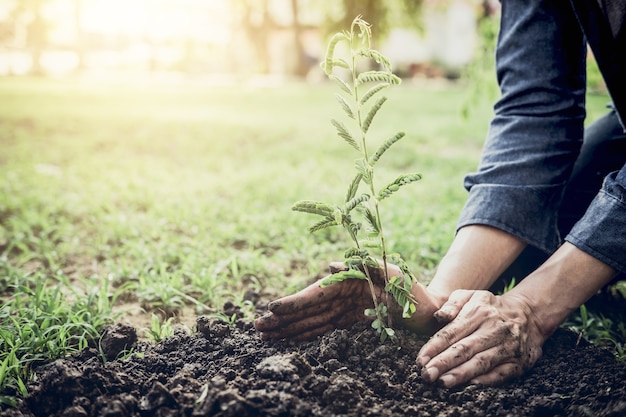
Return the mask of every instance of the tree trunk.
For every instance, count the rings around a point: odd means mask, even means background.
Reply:
[[[306,60],[306,56],[302,41],[302,27],[300,23],[299,17],[298,0],[291,0],[293,19],[293,44],[295,55],[295,60],[294,75],[301,77],[305,77],[308,71],[308,66]]]

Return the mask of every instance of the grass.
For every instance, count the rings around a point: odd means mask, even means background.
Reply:
[[[4,302],[0,311],[0,402],[13,403],[15,395],[24,395],[32,366],[78,350],[97,340],[101,327],[115,320],[135,320],[148,336],[162,338],[176,321],[192,323],[197,313],[217,313],[226,300],[243,306],[249,288],[270,298],[296,291],[325,273],[328,261],[340,259],[347,242],[334,230],[318,236],[305,233],[310,219],[290,211],[293,202],[313,195],[324,201],[341,201],[345,191],[335,185],[349,183],[352,172],[339,172],[333,167],[355,157],[336,135],[328,120],[336,112],[333,85],[287,85],[276,88],[211,86],[192,84],[174,86],[109,84],[93,85],[72,80],[0,79],[0,294]],[[427,282],[453,236],[457,217],[464,201],[463,175],[476,167],[490,114],[488,106],[473,110],[468,121],[459,116],[467,92],[460,86],[405,85],[389,92],[390,99],[370,130],[374,137],[386,137],[401,128],[409,133],[378,173],[382,184],[409,170],[423,173],[424,179],[394,196],[394,205],[386,207],[387,243],[410,263],[413,270]],[[603,113],[606,96],[591,96],[591,119]],[[127,305],[141,306],[142,312],[123,310]]]

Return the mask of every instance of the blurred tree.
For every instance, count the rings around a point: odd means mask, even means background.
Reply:
[[[42,75],[44,72],[41,63],[41,56],[46,45],[49,29],[49,22],[47,22],[42,13],[42,8],[48,0],[16,0],[12,2],[10,11],[8,15],[8,22],[4,22],[0,27],[0,42],[13,46],[26,48],[30,51],[32,59],[32,64],[30,72],[35,75]]]
[[[32,60],[31,74],[36,75],[43,75],[44,71],[41,62],[41,58],[46,42],[49,28],[49,24],[44,18],[42,14],[42,7],[46,0],[23,0],[17,3],[25,6],[25,11],[30,17],[26,27],[27,39],[27,44],[31,52]]]
[[[78,58],[78,62],[77,66],[76,71],[79,72],[83,70],[85,65],[85,43],[81,17],[82,15],[82,0],[74,0],[74,21],[76,36],[76,53]]]
[[[359,15],[376,29],[373,32],[374,42],[379,42],[386,37],[392,28],[403,27],[409,27],[420,30],[422,29],[421,15],[424,0],[389,0],[385,1],[373,0],[343,0],[331,3],[322,0],[315,3],[325,11],[325,22],[322,28],[324,34],[329,35],[349,28],[354,18]]]
[[[290,27],[277,22],[274,14],[277,2],[270,0],[235,0],[235,10],[239,18],[240,27],[253,51],[258,73],[266,73],[270,72],[270,61],[269,44],[273,31],[287,29],[292,31],[292,54],[295,62],[291,66],[293,75],[304,76],[312,65],[303,44],[302,35],[305,28],[311,26],[311,22],[303,23],[303,17],[313,11],[323,16],[319,29],[323,37],[349,28],[354,18],[359,15],[375,27],[374,40],[379,41],[385,37],[391,28],[402,26],[421,28],[421,12],[423,0],[343,0],[330,2],[325,0],[283,0],[283,7],[291,9]]]
[[[270,37],[270,31],[276,27],[275,22],[270,12],[268,0],[236,0],[235,9],[240,17],[241,26],[249,42],[253,49],[258,67],[256,72],[263,74],[269,73],[270,67],[269,41]]]
[[[299,14],[299,0],[291,0],[292,19],[293,35],[293,42],[295,54],[295,60],[294,75],[301,77],[306,76],[308,69],[306,53],[304,47],[302,40],[302,27]]]
[[[473,60],[466,69],[464,77],[468,82],[467,97],[461,107],[462,117],[469,118],[472,114],[472,110],[481,106],[490,105],[498,98],[499,92],[495,71],[495,52],[499,28],[500,14],[499,3],[493,0],[477,0],[477,16],[478,42]]]

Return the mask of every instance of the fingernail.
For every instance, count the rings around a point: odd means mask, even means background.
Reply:
[[[432,382],[436,380],[438,378],[439,374],[439,373],[438,369],[434,367],[430,367],[430,368],[425,369],[422,373],[423,378],[428,382]]]
[[[423,356],[418,358],[418,365],[422,367],[423,367],[429,362],[431,358],[428,356]]]
[[[456,378],[452,375],[448,374],[440,377],[439,380],[446,388],[449,388],[455,385],[456,383]]]

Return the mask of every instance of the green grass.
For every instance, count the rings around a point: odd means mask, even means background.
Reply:
[[[109,84],[98,85],[66,81],[0,78],[0,293],[4,301],[0,314],[0,391],[11,395],[23,393],[30,366],[65,354],[91,343],[105,323],[132,318],[121,309],[129,303],[143,306],[147,334],[159,339],[172,323],[167,317],[190,322],[196,313],[216,313],[227,299],[241,305],[249,288],[270,298],[294,292],[325,273],[327,262],[341,258],[347,243],[338,231],[310,236],[306,231],[311,219],[291,211],[292,202],[309,198],[341,202],[350,179],[353,173],[340,170],[355,158],[327,120],[337,114],[333,85],[286,85],[279,88],[217,87],[193,84],[174,86]],[[464,202],[463,175],[476,167],[490,114],[488,105],[473,111],[470,121],[459,116],[467,92],[459,86],[433,87],[406,84],[389,92],[390,99],[369,131],[382,140],[401,129],[409,134],[377,169],[381,184],[404,172],[422,172],[424,180],[399,192],[384,210],[388,244],[411,264],[413,270],[427,282],[453,236],[457,217]],[[603,113],[606,96],[590,97],[591,119]],[[162,318],[163,328],[152,320],[153,313]]]

